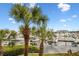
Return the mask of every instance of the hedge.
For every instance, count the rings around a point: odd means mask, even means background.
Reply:
[[[38,48],[34,46],[30,46],[29,49],[29,53],[38,53],[39,49]]]
[[[22,55],[24,51],[24,47],[18,46],[14,46],[16,47],[6,47],[5,46],[3,55],[6,56],[15,56]],[[30,46],[29,49],[29,53],[37,53],[38,52],[38,48],[34,46]]]

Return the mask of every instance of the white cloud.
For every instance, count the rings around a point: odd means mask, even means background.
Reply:
[[[16,23],[14,19],[13,18],[9,18],[10,22],[13,24],[15,24]]]
[[[75,14],[73,15],[69,18],[66,20],[70,21],[75,20],[73,18],[79,17]]]
[[[38,3],[29,3],[29,8],[33,8],[35,6],[40,7],[40,6],[36,4]]]
[[[64,19],[60,19],[60,22],[66,22],[66,20]]]
[[[37,3],[29,3],[29,8],[33,8],[36,4]]]
[[[14,24],[17,22],[13,21],[10,23]]]
[[[70,7],[72,7],[68,4],[64,3],[60,3],[57,5],[58,7],[61,11],[62,12],[64,12],[70,10]]]
[[[10,22],[11,21],[15,20],[13,18],[9,18]]]
[[[78,16],[76,15],[72,15],[72,18],[76,18]]]
[[[70,21],[73,19],[69,18],[66,20]]]

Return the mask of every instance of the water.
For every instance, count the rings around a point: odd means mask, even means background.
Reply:
[[[67,53],[67,51],[71,49],[73,53],[74,52],[75,52],[79,51],[79,46],[75,47],[73,47],[70,45],[65,45],[67,46],[63,45],[56,45],[58,46],[52,45],[44,45],[44,53]]]
[[[76,52],[79,51],[79,43],[77,47],[74,47],[72,46],[72,42],[64,42],[64,41],[63,42],[59,42],[59,41],[57,42],[57,45],[52,44],[52,45],[44,44],[44,53],[67,53],[68,50],[70,50],[71,48],[72,52]],[[73,42],[76,42],[76,41],[79,42],[79,37],[78,34],[76,34],[76,32],[70,33],[70,32],[65,32],[64,34],[63,32],[59,33],[57,31],[56,36],[58,36],[55,38],[55,40],[66,40],[66,41],[73,41]],[[64,35],[66,35],[64,36]],[[65,36],[67,36],[65,37]]]

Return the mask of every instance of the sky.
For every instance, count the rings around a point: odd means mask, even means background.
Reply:
[[[48,19],[47,28],[57,30],[69,30],[74,31],[79,30],[79,4],[77,3],[39,3],[41,4],[37,3],[39,4],[33,3],[28,3],[30,4],[25,4],[29,6],[29,8],[32,8],[36,5],[41,8],[41,9],[43,13],[44,14],[48,16]],[[14,4],[10,3],[0,3],[0,29],[7,29],[14,30],[18,31],[19,29],[20,24],[15,21],[15,19],[11,18],[9,14],[11,9]]]

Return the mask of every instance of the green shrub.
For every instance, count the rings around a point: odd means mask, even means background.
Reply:
[[[9,51],[5,51],[3,55],[6,56],[15,56],[23,54],[23,48],[19,48],[17,49],[11,50]]]
[[[6,47],[5,46],[3,55],[6,56],[15,56],[23,54],[23,52],[24,48],[21,46],[16,46],[14,47]]]
[[[29,49],[29,53],[38,53],[39,48],[38,50],[38,48],[34,46],[30,46]]]
[[[5,46],[3,55],[6,56],[17,56],[23,54],[24,50],[24,47],[22,46],[16,46],[14,47],[6,47]],[[37,53],[38,52],[38,48],[34,46],[30,46],[29,49],[29,53]]]

